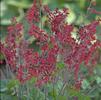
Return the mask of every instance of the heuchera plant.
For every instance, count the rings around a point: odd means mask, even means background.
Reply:
[[[99,26],[101,20],[96,20],[90,23],[79,28],[76,35],[76,39],[72,37],[72,33],[74,30],[74,25],[70,24],[67,23],[65,19],[67,18],[69,13],[69,9],[65,8],[61,10],[57,9],[53,11],[51,11],[47,5],[44,6],[34,0],[33,6],[29,9],[25,17],[29,25],[28,33],[30,37],[34,36],[38,42],[37,43],[38,47],[39,45],[40,53],[39,51],[35,51],[34,48],[29,48],[30,42],[24,38],[24,30],[25,28],[23,24],[16,21],[16,17],[12,18],[12,25],[8,27],[8,32],[7,37],[6,37],[4,42],[0,42],[1,53],[4,55],[6,63],[11,70],[15,72],[17,79],[22,83],[26,82],[26,81],[31,79],[32,77],[36,77],[37,80],[35,84],[38,86],[40,86],[50,81],[54,78],[54,73],[57,73],[58,68],[56,66],[58,62],[63,62],[65,68],[70,71],[73,71],[74,75],[75,84],[76,86],[81,85],[82,81],[82,76],[80,80],[78,77],[80,66],[83,62],[87,67],[96,65],[96,58],[97,60],[96,50],[101,47],[101,41],[97,40],[96,31],[96,27]],[[36,23],[40,22],[40,11],[42,12],[48,16],[48,20],[50,25],[51,33],[51,34],[48,33],[43,29],[36,24]]]

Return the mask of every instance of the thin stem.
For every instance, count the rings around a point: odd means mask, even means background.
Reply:
[[[27,100],[30,100],[30,94],[29,96],[30,91],[28,81],[26,85],[27,91]]]
[[[41,12],[42,8],[42,4],[40,4],[40,28],[42,29],[43,28],[42,23],[42,18],[41,20],[42,14]],[[41,1],[40,3],[42,3]]]
[[[47,92],[45,87],[44,87],[45,99],[46,100],[47,100],[47,96],[46,92]]]
[[[22,98],[21,99],[22,95],[22,89],[23,87],[20,83],[18,90],[18,100],[21,100]]]
[[[86,15],[85,18],[86,18],[90,15],[88,14],[89,12],[89,8],[91,8],[92,4],[92,0],[90,0],[90,3],[87,9]]]
[[[10,71],[10,67],[8,63],[8,59],[7,61],[5,54],[3,53],[6,63],[6,70],[7,74],[6,72],[6,78],[9,79],[13,76],[11,75],[9,75],[13,73]]]
[[[63,96],[64,92],[64,91],[67,85],[67,82],[65,82],[62,87],[59,93],[60,96],[62,94]]]
[[[89,6],[87,8],[86,14],[82,16],[84,16],[84,19],[88,18],[89,16],[89,8],[91,8],[92,4],[92,0],[90,0]],[[84,25],[84,20],[83,21],[82,19],[81,24],[79,27],[79,28]]]
[[[54,92],[54,82],[53,84],[53,95],[55,99]]]

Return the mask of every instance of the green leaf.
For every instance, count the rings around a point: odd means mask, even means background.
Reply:
[[[71,12],[66,19],[67,22],[69,23],[73,23],[76,18],[76,16],[73,10],[71,8],[70,11]]]
[[[64,62],[57,62],[56,64],[57,68],[59,68],[60,69],[65,67],[65,66]]]
[[[53,98],[56,99],[57,93],[58,92],[54,90],[54,91],[49,92],[48,95]]]
[[[65,96],[60,96],[56,97],[56,100],[67,100],[67,97]]]
[[[30,84],[34,84],[35,83],[37,79],[34,77],[32,78],[31,78],[29,82]]]
[[[14,79],[12,81],[11,79],[7,85],[7,88],[10,89],[14,87],[15,87],[15,86],[20,84],[18,80]]]
[[[101,82],[101,77],[97,76],[96,78],[97,84],[100,84]]]
[[[1,12],[1,16],[0,14],[1,22],[0,24],[3,25],[7,25],[11,24],[11,23],[10,19],[14,16],[19,16],[19,13],[17,8],[16,7],[8,6],[5,2],[1,2],[0,5],[1,3],[1,9],[2,7]]]
[[[1,52],[0,55],[0,60],[4,60],[4,56]]]
[[[95,86],[96,87],[91,87],[93,88],[89,91],[88,95],[91,97],[95,97],[99,96],[100,92],[99,94],[100,90],[99,92],[99,87]]]
[[[68,94],[72,97],[77,97],[78,99],[79,100],[90,100],[90,97],[81,93],[81,92],[69,87],[67,89]]]
[[[84,79],[82,84],[82,88],[85,89],[86,89],[90,86],[89,82],[85,79]]]
[[[101,77],[101,64],[98,64],[95,69],[94,72],[97,76]]]
[[[6,3],[9,5],[14,6],[20,8],[29,8],[31,5],[30,4],[23,1],[19,2],[20,1],[10,0]]]
[[[5,88],[1,88],[0,90],[1,94],[2,92],[6,92],[7,90],[6,86]]]

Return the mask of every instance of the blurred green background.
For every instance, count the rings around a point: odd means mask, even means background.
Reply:
[[[51,9],[52,10],[55,8],[60,8],[60,9],[64,7],[66,7],[70,9],[70,13],[67,19],[67,20],[69,23],[73,23],[78,26],[80,26],[80,24],[84,23],[88,23],[88,22],[98,18],[99,17],[101,17],[101,15],[92,14],[89,12],[87,12],[87,9],[90,3],[90,0],[42,0],[43,2],[41,3],[45,4],[49,5],[49,6]],[[6,29],[9,24],[10,26],[10,19],[15,16],[16,16],[19,21],[22,20],[23,20],[24,14],[27,10],[30,6],[31,8],[31,6],[33,2],[33,0],[0,0],[0,6],[1,4],[0,9],[1,7],[0,12],[1,12],[0,15],[0,21],[1,19],[0,26],[1,26],[0,30],[0,34],[2,34],[2,39],[3,37],[6,33]],[[91,6],[94,8],[99,11],[101,11],[101,0],[94,0],[92,1],[96,1],[96,6]],[[89,16],[86,20],[85,18],[85,14],[88,14]],[[44,15],[42,18],[43,22],[45,20]]]

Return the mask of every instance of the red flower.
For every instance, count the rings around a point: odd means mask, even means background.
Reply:
[[[33,23],[33,21],[38,22],[39,22],[40,17],[39,19],[40,13],[39,8],[37,2],[36,4],[36,0],[34,0],[33,5],[28,11],[26,15],[26,19],[27,19],[29,23]]]
[[[49,20],[51,28],[51,34],[49,34],[44,30],[40,28],[32,21],[37,22],[39,21],[39,12],[38,5],[35,0],[34,1],[34,3],[31,9],[28,10],[26,17],[27,20],[30,24],[29,30],[28,34],[35,37],[38,42],[37,44],[39,47],[40,51],[35,51],[34,48],[30,48],[30,43],[25,38],[22,33],[23,33],[24,28],[22,23],[18,23],[14,17],[12,20],[12,25],[8,27],[8,33],[4,43],[0,43],[0,47],[1,51],[4,55],[6,60],[6,62],[11,68],[16,70],[16,75],[19,80],[21,83],[25,82],[33,77],[36,77],[37,79],[36,85],[40,86],[46,83],[52,79],[54,71],[55,73],[57,68],[56,66],[57,62],[62,60],[63,64],[70,70],[68,71],[74,72],[74,76],[76,88],[77,86],[79,89],[82,81],[78,81],[79,78],[80,66],[83,62],[86,66],[89,66],[93,64],[96,64],[96,56],[95,52],[97,48],[101,48],[101,41],[96,39],[96,28],[99,24],[101,20],[94,21],[89,24],[84,26],[78,30],[76,39],[73,38],[71,34],[73,32],[74,26],[65,22],[68,13],[68,9],[64,8],[63,10],[56,9],[53,11],[49,11],[51,10],[47,7],[49,6],[44,6],[44,11],[47,13]]]

